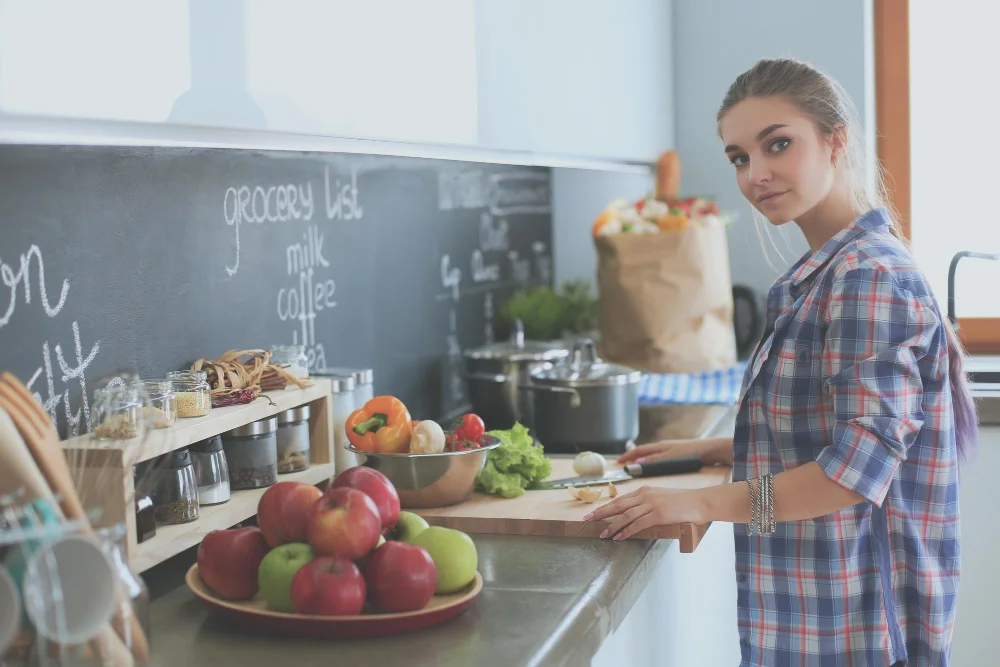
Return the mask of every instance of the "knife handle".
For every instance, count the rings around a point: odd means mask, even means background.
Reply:
[[[627,464],[624,469],[631,477],[648,477],[690,473],[700,471],[704,465],[699,457],[690,456],[677,458],[660,460],[639,464]]]

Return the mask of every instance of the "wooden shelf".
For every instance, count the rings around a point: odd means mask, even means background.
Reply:
[[[255,515],[260,498],[267,488],[233,491],[231,498],[226,504],[201,507],[199,519],[191,523],[175,525],[157,525],[155,536],[146,542],[136,545],[134,552],[130,557],[130,564],[135,571],[142,572],[187,549],[200,543],[204,536],[213,530],[229,528]],[[304,471],[279,475],[279,481],[297,481],[315,485],[329,480],[335,473],[334,463],[312,465]]]
[[[122,457],[133,464],[151,459],[252,422],[269,417],[294,407],[320,399],[331,393],[331,381],[327,378],[310,378],[314,385],[303,389],[295,387],[283,390],[267,392],[250,404],[211,409],[206,416],[193,418],[178,418],[175,424],[168,428],[151,430],[145,442],[139,446],[136,439],[122,440],[100,440],[89,434],[65,440],[62,444],[64,449],[91,453],[97,450],[120,450],[126,454]],[[266,398],[274,402],[273,406]]]
[[[228,528],[256,514],[257,503],[265,489],[234,491],[228,504],[202,507],[199,519],[192,523],[173,526],[157,526],[157,535],[141,545],[137,543],[133,465],[301,405],[310,405],[310,468],[298,473],[279,475],[279,481],[292,480],[318,484],[334,477],[335,467],[331,380],[327,378],[311,378],[312,386],[302,389],[296,387],[266,394],[272,401],[262,397],[250,404],[212,409],[205,417],[180,419],[170,428],[151,431],[145,442],[140,444],[137,439],[108,441],[86,435],[64,441],[62,446],[73,471],[78,492],[87,511],[97,513],[94,523],[98,528],[124,522],[127,528],[127,550],[130,563],[136,570],[143,571],[197,544],[209,531]]]

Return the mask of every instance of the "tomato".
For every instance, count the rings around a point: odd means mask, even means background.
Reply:
[[[462,434],[462,439],[470,443],[476,443],[481,439],[485,432],[485,426],[483,420],[478,416],[472,413],[463,415],[460,429]]]

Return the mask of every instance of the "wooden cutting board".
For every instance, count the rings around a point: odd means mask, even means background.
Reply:
[[[471,533],[581,537],[598,537],[606,525],[602,522],[587,522],[583,517],[592,510],[609,501],[606,486],[601,498],[593,503],[585,503],[573,498],[568,489],[526,491],[521,497],[508,499],[476,492],[467,502],[447,508],[410,510],[424,517],[430,524],[452,528]],[[615,485],[621,493],[628,493],[644,485],[653,487],[693,489],[718,485],[730,482],[730,467],[713,466],[696,473],[629,480]],[[653,527],[640,532],[633,539],[679,539],[681,552],[692,553],[705,534],[710,524],[700,525],[686,523]],[[575,476],[572,466],[572,458],[552,457],[553,469],[550,479],[561,479]],[[607,470],[616,470],[620,468],[613,460],[608,460]]]

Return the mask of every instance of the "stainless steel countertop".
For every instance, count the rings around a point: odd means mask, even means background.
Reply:
[[[349,640],[294,640],[243,633],[211,615],[183,584],[183,575],[196,558],[193,548],[144,574],[152,594],[152,666],[235,664],[247,667],[287,664],[318,665],[365,665],[421,667],[491,667],[588,665],[605,639],[617,628],[633,606],[670,546],[670,541],[630,541],[622,543],[590,539],[481,535],[475,536],[485,588],[473,607],[461,616],[442,625],[420,631],[384,638]],[[731,430],[734,410],[721,406],[705,436]]]

